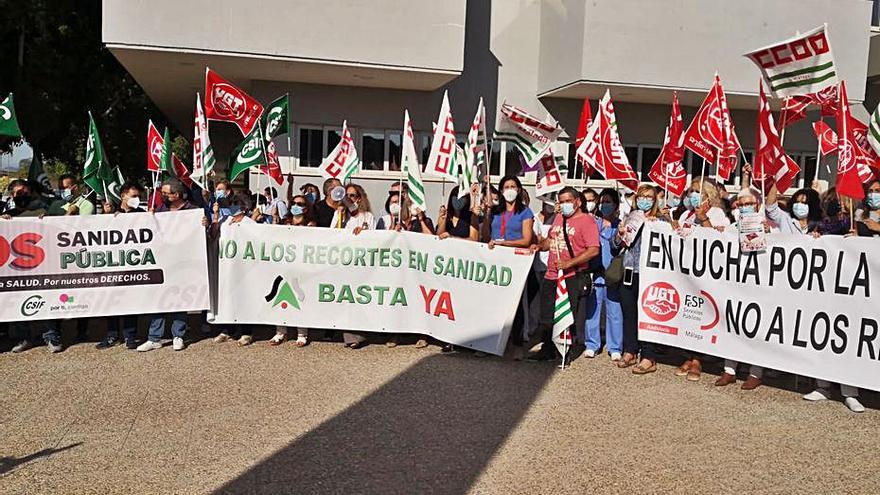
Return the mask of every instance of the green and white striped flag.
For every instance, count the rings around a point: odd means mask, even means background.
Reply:
[[[880,105],[879,105],[872,114],[869,123],[869,129],[867,135],[867,139],[869,144],[876,154],[880,155]]]
[[[569,328],[574,324],[574,318],[564,276],[562,270],[559,270],[556,282],[556,295],[554,309],[552,340],[557,349],[563,357],[570,349],[572,345],[572,336]]]
[[[405,114],[403,132],[402,155],[402,170],[406,175],[406,179],[408,187],[408,195],[413,206],[425,211],[426,209],[426,201],[424,184],[421,175],[421,166],[418,161],[414,143],[414,136],[409,115],[406,109]]]
[[[799,34],[792,38],[753,51],[744,55],[755,63],[762,72],[771,92],[778,98],[787,98],[792,96],[813,94],[839,83],[833,55],[826,32],[828,25],[823,25],[804,34]]]
[[[484,176],[488,173],[488,162],[489,158],[485,118],[485,108],[481,97],[478,104],[478,108],[467,138],[466,156],[469,169],[476,172],[476,179],[481,182]]]
[[[459,188],[458,193],[458,197],[461,198],[469,195],[471,186],[476,183],[476,174],[472,165],[468,162],[468,158],[466,150],[456,144],[454,158],[455,163],[454,167],[458,170],[458,184]]]
[[[207,182],[206,178],[210,176],[216,163],[213,150],[208,132],[207,123],[203,112],[199,94],[197,92],[197,97],[194,121],[193,160],[193,169],[189,177],[198,184],[202,189],[206,189]]]
[[[527,170],[534,170],[541,157],[564,130],[549,116],[547,121],[540,121],[523,110],[503,102],[494,135],[495,140],[511,143],[522,153],[527,165]]]

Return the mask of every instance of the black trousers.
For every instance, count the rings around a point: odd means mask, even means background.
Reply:
[[[657,352],[655,344],[648,342],[640,342],[638,338],[638,308],[640,293],[639,275],[636,271],[633,275],[632,285],[621,285],[620,291],[621,305],[623,316],[623,349],[625,353],[637,354],[641,353],[642,358],[656,360]]]
[[[525,311],[521,302],[517,307],[511,329],[510,338],[511,343],[517,346],[522,346],[531,339],[526,334],[526,329],[524,329],[525,321]],[[528,304],[539,294],[541,283],[533,270],[529,272],[523,294],[528,306]]]
[[[586,318],[586,300],[584,292],[584,286],[589,277],[588,272],[579,272],[565,280],[566,286],[574,315],[574,326],[571,356],[576,357],[583,349],[585,324]],[[539,327],[542,337],[542,352],[554,352],[558,353],[552,340],[556,291],[556,280],[542,279],[539,296],[540,303]]]

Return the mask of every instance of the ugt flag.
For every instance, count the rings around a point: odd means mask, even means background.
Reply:
[[[243,135],[248,136],[257,124],[263,112],[263,107],[259,102],[237,87],[231,84],[209,68],[206,68],[205,87],[205,110],[206,118],[210,120],[226,121],[236,123]]]
[[[808,32],[753,51],[744,55],[751,60],[760,68],[772,94],[778,98],[817,93],[829,87],[837,85],[838,80],[832,52],[826,31],[828,25],[822,25]]]

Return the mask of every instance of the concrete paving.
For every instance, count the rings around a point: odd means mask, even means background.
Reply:
[[[876,395],[867,393],[868,412],[856,416],[840,402],[806,403],[800,395],[810,384],[783,374],[753,392],[712,387],[715,376],[707,374],[696,384],[674,376],[672,367],[664,364],[656,374],[639,377],[611,366],[606,356],[579,360],[562,373],[549,363],[528,363],[462,353],[444,356],[435,345],[422,350],[406,345],[391,349],[379,344],[353,351],[334,343],[315,343],[299,350],[289,343],[276,349],[261,341],[245,348],[203,340],[178,353],[166,348],[141,354],[118,347],[98,352],[91,344],[75,345],[59,355],[49,355],[43,346],[18,355],[0,353],[0,494],[374,493],[378,494],[539,493],[880,493],[877,433],[880,429]]]

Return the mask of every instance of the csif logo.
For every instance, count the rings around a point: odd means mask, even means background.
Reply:
[[[240,163],[246,163],[254,161],[258,159],[262,156],[262,146],[261,146],[259,133],[254,133],[251,138],[242,148],[238,156],[237,161]]]
[[[281,106],[275,106],[270,109],[268,114],[266,128],[266,132],[267,136],[273,136],[278,129],[280,128],[283,109]]]
[[[657,282],[647,287],[644,291],[641,298],[641,304],[644,311],[648,316],[657,321],[664,322],[671,320],[677,315],[680,307],[680,297],[678,292],[671,284],[664,282]]]
[[[46,302],[40,295],[32,295],[24,300],[20,308],[20,312],[23,316],[28,317],[36,315],[45,306]]]
[[[270,303],[273,308],[278,307],[282,309],[294,308],[295,309],[301,309],[300,303],[304,298],[304,292],[295,279],[293,281],[293,286],[285,280],[283,276],[278,275],[274,280],[269,293],[264,297],[267,303]]]

